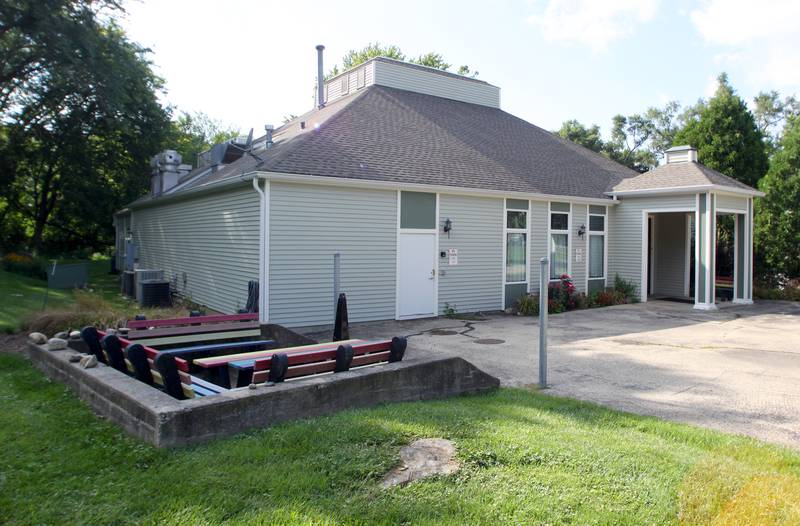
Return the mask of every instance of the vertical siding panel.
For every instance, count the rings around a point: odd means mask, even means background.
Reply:
[[[609,247],[608,264],[609,268],[608,283],[612,284],[616,275],[633,282],[641,292],[642,268],[642,211],[647,209],[652,210],[676,208],[694,210],[696,196],[692,195],[627,198],[621,199],[618,205],[609,207]]]
[[[446,302],[461,312],[489,311],[501,309],[502,296],[504,256],[502,250],[503,221],[504,205],[503,199],[451,195],[441,194],[440,199],[440,223],[449,218],[454,223],[450,235],[440,232],[439,250],[446,252],[448,248],[458,248],[458,266],[449,266],[447,258],[439,260],[439,313],[443,311]]]
[[[380,61],[374,61],[374,84],[441,97],[454,100],[498,108],[500,107],[500,91],[498,87],[484,83],[471,81],[465,78],[457,78],[437,73],[433,71],[425,71],[412,67]]]
[[[223,313],[232,313],[246,305],[248,280],[258,280],[259,228],[259,200],[256,192],[249,187],[196,197],[184,201],[168,202],[160,206],[138,209],[134,213],[133,233],[138,247],[140,268],[161,269],[175,285],[179,294],[196,302]],[[187,276],[184,285],[183,273]]]
[[[654,241],[655,253],[655,269],[653,294],[659,294],[677,297],[685,297],[686,251],[686,215],[682,213],[667,213],[656,215],[655,226],[656,232]]]
[[[270,320],[289,326],[310,326],[331,324],[333,320],[333,254],[341,252],[341,290],[347,294],[350,322],[389,319],[395,318],[396,264],[396,233],[397,193],[392,191],[272,182],[271,186],[270,223]]]

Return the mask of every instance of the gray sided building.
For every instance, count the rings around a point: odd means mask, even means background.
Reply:
[[[334,296],[334,254],[339,254],[341,291],[347,293],[351,322],[438,316],[450,308],[463,312],[500,310],[514,304],[521,295],[538,291],[540,257],[551,258],[550,279],[569,274],[579,292],[591,293],[612,285],[616,274],[636,284],[642,301],[655,296],[693,299],[696,308],[715,308],[716,219],[721,213],[735,216],[734,301],[750,302],[752,287],[752,199],[760,193],[697,163],[695,150],[685,146],[668,151],[665,165],[642,175],[500,110],[500,89],[480,80],[378,57],[323,83],[314,109],[257,139],[218,145],[204,157],[200,167],[185,173],[157,165],[151,192],[115,215],[121,267],[127,238],[134,242],[139,268],[162,269],[177,293],[226,314],[245,306],[248,281],[261,283],[260,319],[293,327],[332,324]]]

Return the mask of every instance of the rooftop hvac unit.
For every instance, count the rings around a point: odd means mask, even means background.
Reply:
[[[164,274],[163,270],[141,269],[137,269],[133,271],[135,275],[134,284],[135,299],[139,300],[141,296],[141,283],[145,280],[164,280]]]
[[[122,275],[122,292],[128,296],[133,297],[135,292],[134,287],[134,271],[124,271]]]
[[[170,284],[169,280],[162,280],[149,279],[140,281],[140,295],[138,299],[140,307],[165,307],[171,305],[170,288]]]

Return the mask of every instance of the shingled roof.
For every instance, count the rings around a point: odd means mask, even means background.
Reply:
[[[624,179],[614,186],[612,193],[631,192],[672,188],[703,187],[713,186],[726,187],[736,190],[746,191],[758,194],[756,190],[745,184],[697,162],[689,161],[688,162],[672,163],[665,164],[635,177]]]
[[[606,192],[626,178],[635,177],[638,173],[497,108],[451,100],[430,95],[381,86],[373,85],[293,120],[275,131],[273,148],[259,150],[210,174],[203,174],[175,189],[176,193],[256,171],[323,176],[364,180],[592,198],[604,198]]]

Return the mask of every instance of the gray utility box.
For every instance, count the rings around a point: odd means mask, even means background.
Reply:
[[[75,263],[73,264],[58,264],[50,265],[47,270],[48,284],[48,288],[55,289],[84,288],[88,283],[88,265],[85,263]]]
[[[163,270],[145,269],[134,269],[134,285],[135,299],[139,301],[142,296],[141,285],[144,280],[164,280],[164,274]]]

